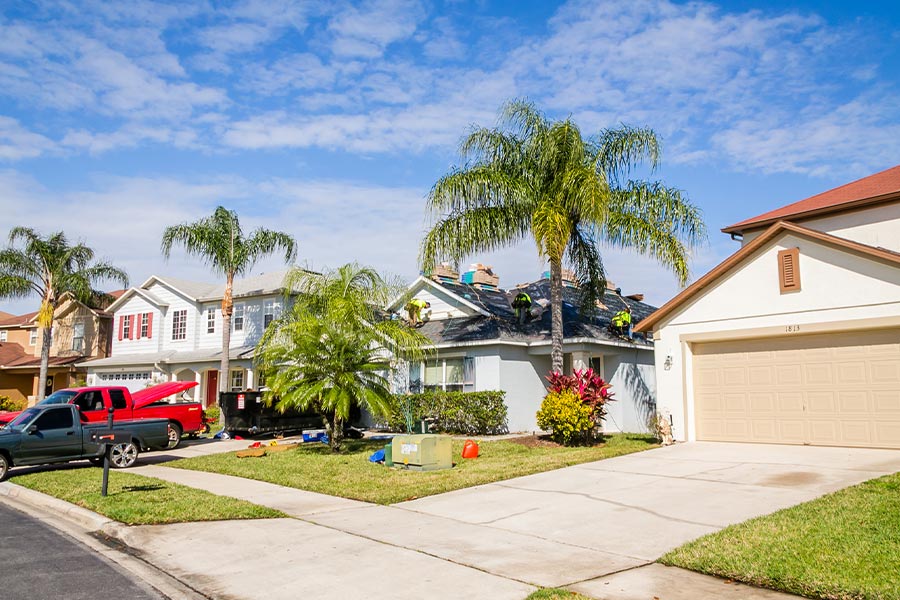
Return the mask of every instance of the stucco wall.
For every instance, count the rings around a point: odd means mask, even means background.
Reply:
[[[757,337],[772,337],[895,326],[900,325],[900,269],[793,235],[785,235],[759,251],[725,276],[713,287],[691,301],[657,330],[655,359],[659,410],[672,414],[676,439],[693,439],[692,344],[707,341]],[[777,256],[778,250],[799,247],[801,291],[781,294],[779,287]]]
[[[607,405],[607,418],[604,424],[604,432],[649,432],[648,423],[656,408],[657,388],[653,353],[644,351],[634,350],[604,357],[604,377],[611,385],[615,400]]]

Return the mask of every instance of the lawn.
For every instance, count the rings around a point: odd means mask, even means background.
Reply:
[[[736,525],[686,544],[662,557],[660,562],[709,574],[815,598],[847,600],[877,600],[900,599],[900,474],[893,474],[836,492],[810,502]]]
[[[448,471],[416,472],[369,463],[367,459],[372,452],[384,446],[385,441],[347,441],[341,454],[333,454],[327,446],[318,443],[303,445],[296,449],[258,458],[237,458],[234,453],[205,456],[170,462],[165,466],[227,474],[337,496],[381,504],[389,504],[511,478],[631,453],[655,447],[657,442],[650,436],[619,434],[607,436],[605,444],[590,447],[560,447],[553,445],[540,445],[533,447],[509,441],[481,442],[479,458],[472,460],[460,459],[463,441],[453,440],[453,455],[457,465]]]
[[[524,600],[591,600],[589,597],[573,592],[562,589],[554,588],[545,588],[532,593]]]
[[[110,473],[107,498],[101,496],[102,468],[81,468],[38,472],[14,477],[11,482],[78,505],[120,522],[132,525],[161,524],[182,522],[286,517],[281,512],[244,501],[216,495],[205,491],[125,472],[115,471]]]

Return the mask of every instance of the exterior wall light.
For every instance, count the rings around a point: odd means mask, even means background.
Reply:
[[[668,371],[669,370],[671,369],[673,362],[673,358],[671,355],[667,355],[664,362],[664,369]]]

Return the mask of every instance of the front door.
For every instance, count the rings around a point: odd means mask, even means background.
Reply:
[[[206,406],[209,407],[217,404],[218,394],[218,370],[208,370],[207,375]]]
[[[53,393],[54,383],[54,375],[47,375],[45,382],[45,388],[44,393],[45,397]]]

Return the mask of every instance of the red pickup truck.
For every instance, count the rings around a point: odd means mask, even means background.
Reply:
[[[182,434],[192,434],[200,432],[203,426],[202,417],[202,407],[201,403],[180,401],[170,402],[163,399],[197,386],[196,382],[173,381],[157,385],[132,393],[126,387],[90,387],[70,388],[57,391],[45,398],[38,404],[73,404],[80,410],[82,422],[105,422],[108,417],[108,408],[113,406],[113,421],[140,419],[166,419],[168,423],[168,450],[179,446]],[[20,414],[19,412],[0,413],[0,426],[4,425]]]

